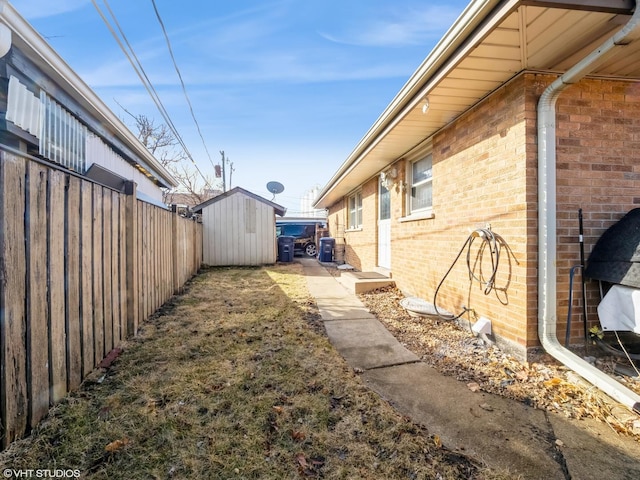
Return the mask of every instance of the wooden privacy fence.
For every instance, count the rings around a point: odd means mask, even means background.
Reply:
[[[15,439],[22,437],[41,420],[51,406],[79,386],[84,377],[96,367],[108,352],[137,331],[138,325],[174,294],[199,268],[202,262],[202,225],[155,206],[136,199],[135,184],[129,184],[124,194],[18,154],[0,150],[0,444],[3,449]]]

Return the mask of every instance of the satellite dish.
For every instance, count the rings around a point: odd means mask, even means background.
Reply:
[[[276,195],[283,192],[284,190],[284,186],[280,183],[276,181],[269,181],[266,186],[268,191],[272,193],[273,195],[272,201],[274,199]]]

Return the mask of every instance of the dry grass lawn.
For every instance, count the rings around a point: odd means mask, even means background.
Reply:
[[[142,327],[138,336],[124,345],[122,353],[108,369],[97,370],[77,392],[55,407],[29,438],[18,442],[0,455],[0,467],[15,469],[74,469],[87,479],[275,479],[308,478],[347,479],[430,479],[509,478],[484,469],[478,462],[446,450],[435,435],[398,414],[387,403],[368,390],[328,342],[298,263],[260,268],[207,269],[191,281],[184,294],[173,299]]]

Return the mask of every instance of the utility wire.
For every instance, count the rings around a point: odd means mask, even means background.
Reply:
[[[129,42],[107,0],[103,1],[119,32],[127,46],[129,51],[125,49],[114,30],[109,24],[105,16],[100,10],[95,1],[93,0],[94,5],[107,25],[112,34],[129,60],[163,117],[185,150],[190,159],[191,157],[190,153],[182,141],[182,139],[174,125],[159,96],[135,52],[132,46]],[[135,65],[131,57],[131,56],[135,59]]]
[[[108,20],[97,5],[95,0],[92,0],[94,5],[100,14],[104,21],[125,54],[147,90],[167,124],[174,134],[190,160],[195,164],[194,160],[182,138],[170,117],[151,81],[145,71],[133,48],[129,42],[126,36],[110,6],[107,0],[103,1],[117,28],[128,48],[129,52],[124,48],[122,43],[113,29],[110,25]],[[135,65],[132,59],[132,55],[135,60]]]
[[[172,121],[152,83],[146,73],[133,48],[127,39],[114,14],[109,5],[107,0],[103,1],[117,28],[123,40],[121,40],[117,33],[112,26],[108,19],[95,0],[91,0],[98,13],[125,55],[148,92],[163,118],[173,133],[188,157],[207,186],[212,189],[210,184],[194,160],[190,152]],[[122,44],[124,40],[129,50]]]
[[[166,41],[169,53],[178,77],[193,120],[195,124],[199,135],[208,158],[215,171],[215,166],[209,152],[204,138],[198,121],[197,120],[192,104],[188,95],[182,75],[176,61],[168,34],[163,21],[158,10],[155,0],[151,0],[157,19],[160,25]]]

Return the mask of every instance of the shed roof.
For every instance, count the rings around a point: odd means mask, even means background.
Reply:
[[[200,214],[204,208],[214,203],[218,202],[236,194],[242,194],[261,202],[273,208],[276,214],[280,216],[284,216],[286,212],[286,208],[281,206],[262,197],[246,190],[240,187],[235,187],[228,191],[214,197],[194,207],[193,211]]]
[[[315,208],[327,208],[395,161],[420,150],[431,137],[508,81],[524,71],[562,74],[623,26],[628,20],[636,3],[630,0],[472,0],[459,17],[364,136],[317,197]],[[591,77],[640,80],[640,45],[635,42],[597,67]],[[427,98],[429,106],[425,114],[422,108]]]

